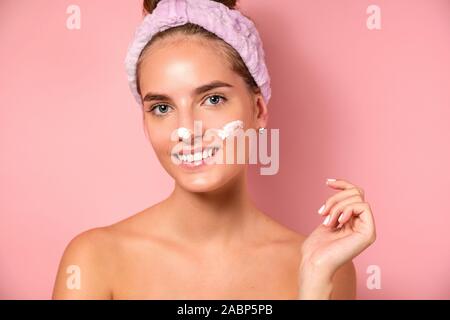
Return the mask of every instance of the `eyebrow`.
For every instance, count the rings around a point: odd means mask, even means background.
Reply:
[[[233,87],[232,85],[221,81],[216,80],[201,86],[193,90],[193,95],[198,95],[216,88],[223,87]],[[148,92],[145,96],[143,100],[145,102],[146,101],[159,100],[172,100],[169,96],[162,94]]]

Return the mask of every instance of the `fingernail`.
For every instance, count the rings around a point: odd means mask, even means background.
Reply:
[[[326,184],[327,183],[328,184],[329,182],[333,182],[337,180],[333,178],[327,178]]]
[[[325,208],[325,204],[323,204],[318,211],[319,214],[323,214],[321,213],[323,212]]]
[[[331,217],[329,214],[325,219],[323,223],[325,225],[327,225],[329,222],[331,218]]]
[[[343,218],[343,213],[341,213],[338,219],[339,222],[343,222],[341,221]]]

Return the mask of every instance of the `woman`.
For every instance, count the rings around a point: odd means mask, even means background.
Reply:
[[[342,179],[330,179],[326,185],[339,191],[326,201],[319,211],[326,219],[307,238],[281,225],[259,210],[251,199],[247,189],[248,147],[244,148],[246,163],[219,162],[227,155],[224,151],[230,144],[230,139],[222,136],[228,123],[241,124],[243,130],[262,130],[267,124],[270,83],[258,34],[251,23],[235,9],[235,0],[222,1],[202,0],[146,0],[144,6],[147,16],[129,50],[127,63],[131,89],[143,110],[143,123],[148,137],[162,166],[174,179],[176,185],[168,198],[126,219],[111,225],[88,230],[75,237],[68,245],[61,260],[53,294],[55,299],[354,299],[356,294],[355,268],[351,260],[375,241],[375,227],[370,207],[365,201],[362,189]],[[207,132],[216,133],[215,146],[205,138]],[[181,16],[193,18],[199,25],[184,21]],[[202,129],[196,131],[193,121],[201,121]],[[183,155],[177,147],[181,144],[189,155]],[[195,156],[200,145],[200,158]],[[242,151],[233,145],[233,152]],[[237,131],[231,130],[232,139]]]

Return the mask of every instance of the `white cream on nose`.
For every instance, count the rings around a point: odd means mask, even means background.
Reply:
[[[181,127],[177,129],[177,133],[180,138],[184,139],[188,139],[190,137],[190,133],[191,134],[189,129],[182,127]]]

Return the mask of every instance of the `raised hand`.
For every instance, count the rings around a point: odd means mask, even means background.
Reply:
[[[374,242],[376,238],[376,233],[374,219],[369,205],[364,199],[364,193],[362,189],[342,179],[329,179],[326,185],[339,191],[325,201],[324,205],[319,209],[319,213],[326,218],[304,241],[301,249],[302,257],[299,275],[300,298],[315,297],[316,293],[310,291],[317,290],[317,298],[321,296],[321,291],[326,293],[330,286],[330,282],[334,274],[341,266],[350,261]]]

